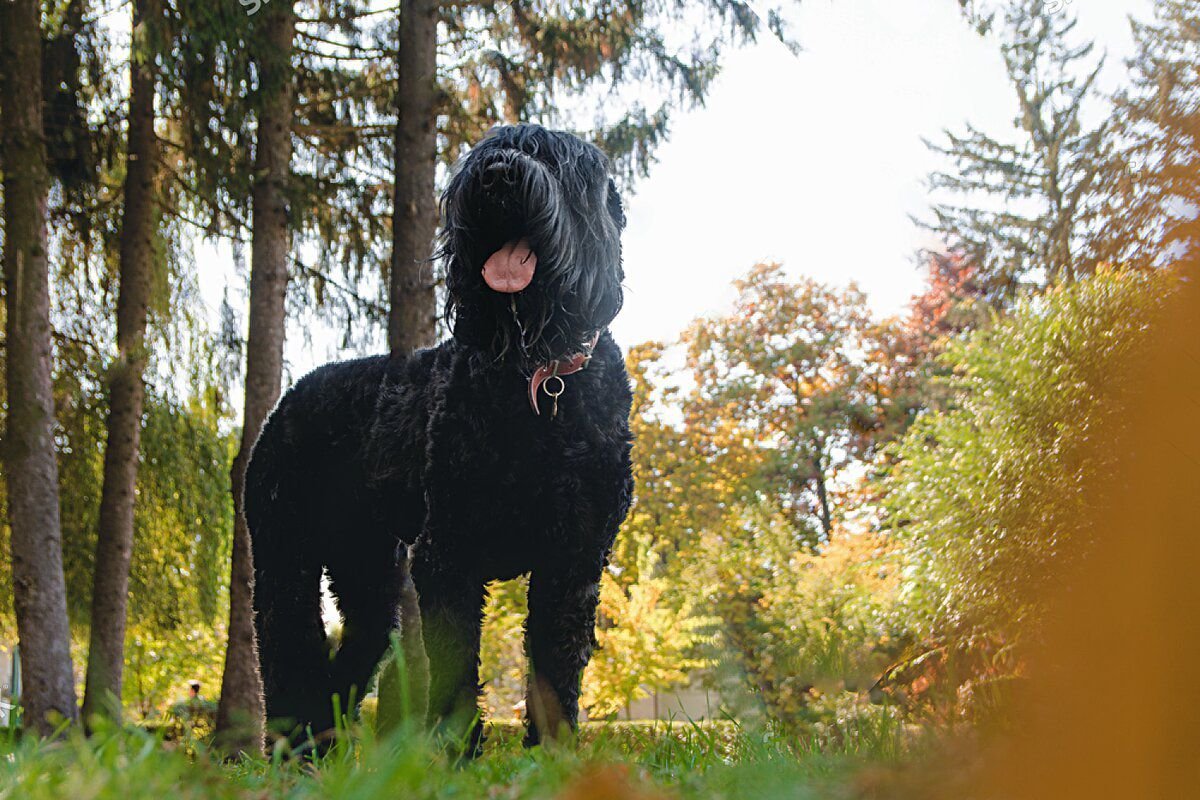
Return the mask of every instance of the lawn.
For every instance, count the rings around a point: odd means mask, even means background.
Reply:
[[[197,742],[176,743],[140,730],[112,731],[87,739],[76,733],[56,742],[6,742],[0,745],[0,797],[4,800],[138,800],[186,800],[190,798],[245,800],[324,798],[371,800],[382,798],[561,798],[565,800],[604,800],[608,798],[733,798],[766,797],[816,798],[869,796],[870,775],[901,762],[892,747],[858,741],[818,750],[798,738],[788,738],[727,723],[697,724],[687,722],[652,725],[592,723],[573,744],[525,750],[514,728],[497,727],[492,730],[484,757],[457,767],[442,754],[419,740],[381,742],[358,730],[316,763],[277,757],[226,765]]]

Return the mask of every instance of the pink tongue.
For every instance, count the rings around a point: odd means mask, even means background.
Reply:
[[[532,280],[538,259],[525,239],[519,239],[508,243],[489,257],[483,265],[482,274],[485,282],[493,290],[504,293],[515,293],[527,287]]]

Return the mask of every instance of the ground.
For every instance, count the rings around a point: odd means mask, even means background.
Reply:
[[[871,791],[872,775],[901,763],[893,747],[882,742],[844,744],[821,751],[800,740],[746,729],[733,723],[703,724],[680,722],[654,725],[588,723],[578,743],[569,747],[522,749],[517,729],[494,728],[484,758],[458,768],[424,745],[374,742],[366,732],[356,731],[349,746],[338,748],[317,764],[273,759],[226,765],[200,747],[163,741],[161,736],[126,730],[97,735],[90,742],[75,734],[58,743],[0,742],[0,800],[57,800],[68,797],[83,800],[194,800],[249,800],[327,798],[370,800],[379,798],[555,798],[559,800],[657,800],[661,798],[829,798],[877,796]]]

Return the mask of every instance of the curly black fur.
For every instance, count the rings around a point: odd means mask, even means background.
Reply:
[[[473,751],[480,740],[477,722],[480,629],[486,582],[530,573],[526,648],[532,665],[527,702],[531,743],[577,721],[580,675],[592,652],[599,577],[632,495],[628,417],[631,395],[621,353],[606,329],[621,307],[621,205],[602,152],[572,135],[524,125],[494,129],[459,166],[443,197],[444,226],[439,251],[445,267],[451,339],[432,349],[325,365],[304,378],[284,396],[262,430],[248,467],[244,505],[253,543],[256,621],[268,716],[320,732],[333,725],[331,696],[360,696],[388,643],[397,619],[401,543],[418,542],[413,566],[431,671],[430,716],[436,722],[467,718]],[[556,416],[533,414],[528,397],[528,377],[536,366],[578,351],[599,332],[590,365],[567,378]],[[538,259],[532,283],[516,296],[492,292],[479,274],[487,256],[519,236],[529,240]],[[341,643],[331,658],[320,618],[320,578],[326,570],[344,620]]]

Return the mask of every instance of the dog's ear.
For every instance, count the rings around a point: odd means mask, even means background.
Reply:
[[[607,205],[610,215],[616,224],[619,231],[623,231],[626,226],[626,219],[623,208],[622,200],[614,180],[610,177],[608,180],[607,201]]]

